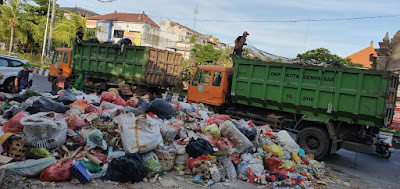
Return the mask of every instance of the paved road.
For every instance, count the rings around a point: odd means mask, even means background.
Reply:
[[[48,81],[46,76],[36,75],[34,73],[33,80],[33,85],[31,89],[37,92],[50,92],[51,90],[51,83]]]
[[[341,149],[335,154],[325,159],[325,163],[330,167],[336,171],[344,174],[346,181],[346,176],[348,176],[348,181],[357,185],[358,186],[364,186],[370,188],[400,188],[400,151],[393,152],[390,159],[386,159],[379,156],[375,154],[359,154],[347,150]],[[39,92],[44,92],[51,91],[51,84],[45,76],[34,75],[33,80],[33,85],[32,89]]]

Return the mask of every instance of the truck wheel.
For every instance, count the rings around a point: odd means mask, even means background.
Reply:
[[[331,144],[331,140],[326,130],[320,127],[306,127],[300,131],[296,137],[296,142],[304,149],[306,153],[314,154],[315,159],[319,160],[320,159],[321,159],[329,153],[330,148]]]

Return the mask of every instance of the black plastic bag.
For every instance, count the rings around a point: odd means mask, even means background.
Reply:
[[[171,104],[165,100],[160,98],[154,99],[156,100],[151,101],[147,110],[147,114],[149,112],[151,112],[157,115],[159,118],[164,119],[169,119],[177,115],[177,111],[173,108]]]
[[[12,100],[17,102],[21,103],[28,99],[29,97],[29,96],[25,94],[20,94],[22,95],[18,95],[12,98]]]
[[[139,97],[138,100],[137,107],[143,115],[145,112],[146,114],[149,104],[145,99]]]
[[[135,153],[129,153],[125,155],[114,159],[113,159],[109,165],[105,177],[108,180],[122,182],[127,182],[129,181],[133,183],[142,181],[146,176],[148,171],[146,167],[143,159],[139,154]]]
[[[122,44],[130,46],[131,44],[132,46],[132,41],[128,38],[123,38],[119,40],[118,43],[119,44],[121,44],[122,46]]]
[[[40,97],[38,100],[34,101],[33,105],[27,108],[26,111],[30,113],[31,114],[35,114],[41,112],[49,112],[64,113],[70,109],[69,107],[60,103],[54,101],[48,98],[44,97]]]
[[[254,128],[247,128],[247,129],[245,128],[239,123],[237,121],[233,121],[234,124],[240,132],[244,134],[250,141],[254,140],[257,135],[257,130]]]
[[[63,102],[66,105],[70,104],[77,100],[76,96],[73,93],[72,89],[68,89],[64,91],[61,95],[58,100],[59,102]]]
[[[132,113],[136,116],[139,116],[140,114],[140,110],[136,108],[130,106],[126,106],[128,107],[125,107],[125,109],[124,113]]]
[[[186,147],[186,151],[189,155],[191,157],[196,158],[204,154],[204,155],[213,154],[214,152],[213,148],[209,142],[207,140],[200,138],[197,140],[195,140],[192,138],[189,143]]]

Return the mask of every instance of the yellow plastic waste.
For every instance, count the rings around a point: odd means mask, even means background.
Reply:
[[[281,165],[283,169],[285,169],[287,171],[291,169],[291,168],[295,166],[295,163],[291,161],[284,160],[283,162],[282,160],[282,165]]]
[[[267,152],[270,152],[279,157],[284,157],[284,153],[281,147],[280,146],[275,144],[276,145],[263,145],[263,149]]]
[[[292,153],[291,155],[293,160],[297,163],[300,163],[300,160],[297,154],[296,153]]]
[[[31,147],[30,152],[33,154],[37,156],[46,158],[47,157],[52,157],[49,152],[46,148],[32,148]]]
[[[205,135],[209,135],[210,136],[214,139],[219,139],[221,135],[219,127],[216,124],[212,124],[206,127],[202,130]]]

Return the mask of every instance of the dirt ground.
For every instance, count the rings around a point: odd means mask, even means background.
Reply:
[[[224,189],[227,188],[250,189],[263,188],[274,188],[273,185],[266,186],[258,184],[250,183],[240,180],[222,182],[216,183],[209,187],[201,184],[196,184],[192,182],[192,176],[179,176],[177,171],[173,171],[161,176],[161,180],[157,181],[153,183],[149,182],[141,182],[132,184],[128,183],[121,183],[108,181],[104,181],[99,179],[95,179],[84,185],[78,183],[74,183],[78,180],[74,180],[70,182],[60,182],[56,183],[40,182],[37,178],[33,179],[19,180],[13,180],[6,178],[0,188],[26,189],[31,188],[35,189],[44,188],[76,189],[80,188],[91,189],[118,189],[122,188],[133,189],[150,189],[173,188],[191,189],[202,188]],[[325,188],[329,189],[340,188],[346,188],[346,183],[344,183],[344,177],[348,180],[353,180],[347,184],[352,184],[351,182],[356,182],[356,177],[349,176],[327,168],[327,175],[329,178],[323,180],[329,184],[327,185],[317,185],[317,188]],[[173,181],[171,185],[163,185],[159,182],[167,182],[169,181]],[[357,188],[362,187],[360,184]]]

